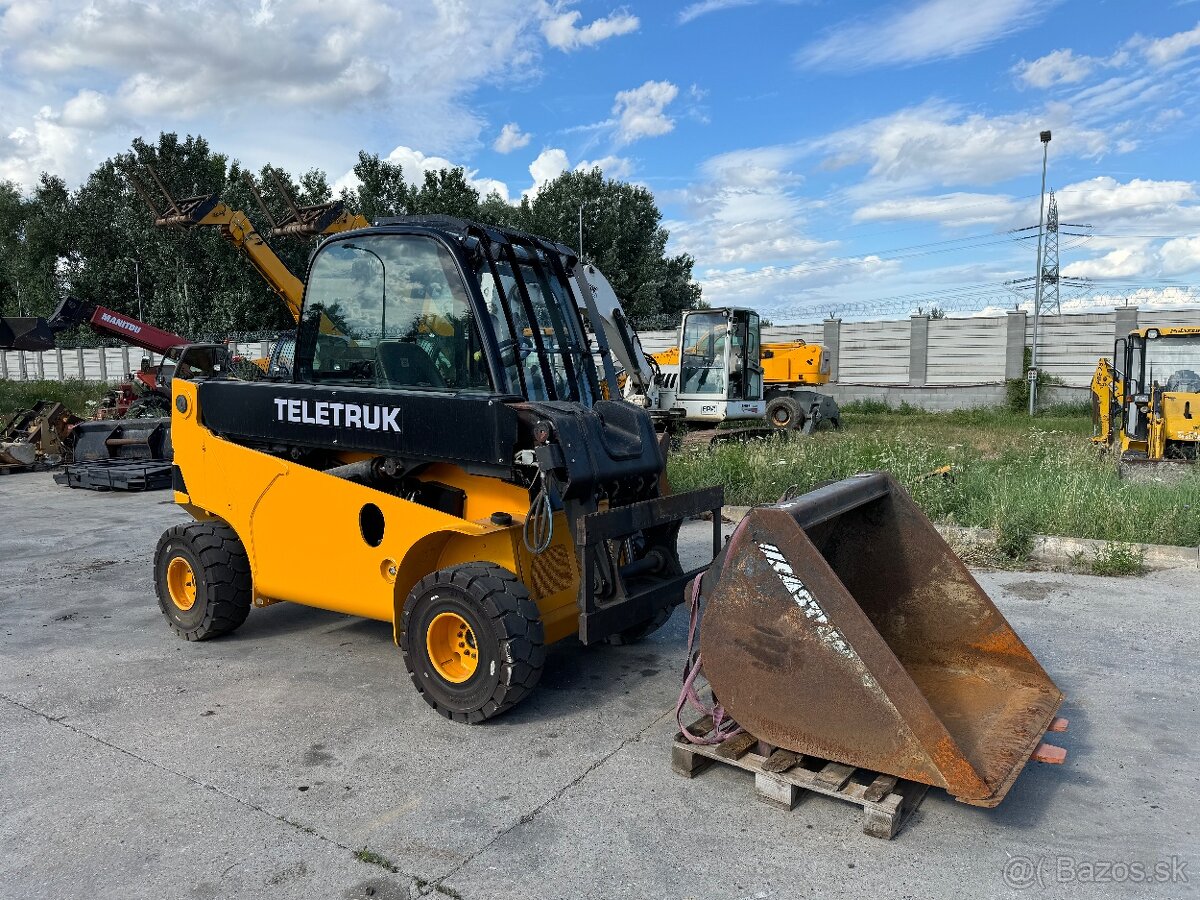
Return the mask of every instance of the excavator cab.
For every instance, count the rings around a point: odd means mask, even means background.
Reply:
[[[685,313],[679,332],[679,346],[674,356],[677,360],[677,371],[671,371],[674,358],[662,369],[661,386],[668,395],[662,399],[678,416],[687,420],[712,422],[761,419],[765,412],[761,358],[761,328],[759,316],[750,309],[701,309]]]

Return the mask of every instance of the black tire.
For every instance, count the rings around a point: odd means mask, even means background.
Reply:
[[[223,524],[195,522],[171,527],[160,537],[155,554],[155,584],[158,603],[170,626],[181,637],[190,641],[206,640],[232,632],[244,622],[251,608],[253,595],[250,565],[245,549],[233,529]],[[186,608],[173,600],[169,574],[176,558],[185,561],[193,579],[194,601]]]
[[[608,636],[605,642],[615,646],[624,646],[639,642],[661,628],[671,617],[676,607],[670,606],[659,610],[655,615],[639,624],[617,633]]]
[[[544,628],[536,605],[525,587],[513,573],[493,563],[476,562],[446,568],[426,576],[410,592],[402,615],[400,648],[411,680],[425,701],[442,715],[454,721],[475,724],[505,712],[529,694],[540,678],[545,660]],[[474,651],[473,668],[461,683],[446,679],[429,655],[429,634],[436,618],[447,612],[465,621],[475,642],[466,646]]]
[[[779,430],[787,430],[801,427],[804,420],[804,414],[798,402],[792,397],[784,395],[775,397],[768,402],[766,416],[768,423],[773,427]]]

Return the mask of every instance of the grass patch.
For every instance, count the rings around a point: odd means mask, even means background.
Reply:
[[[77,415],[87,417],[90,413],[88,403],[99,401],[111,387],[107,383],[74,379],[59,381],[19,381],[0,379],[0,420],[4,420],[19,410],[29,409],[39,400],[62,402],[66,408]]]
[[[1134,483],[1118,479],[1113,460],[1090,445],[1091,418],[1078,406],[1058,407],[1032,418],[1003,409],[976,409],[937,413],[855,404],[843,408],[841,431],[822,431],[812,436],[778,436],[757,442],[690,449],[671,455],[669,477],[676,491],[723,484],[726,502],[734,506],[773,502],[792,484],[801,491],[866,470],[890,470],[933,521],[994,529],[1004,538],[1004,555],[1013,560],[1030,551],[1034,534],[1086,537],[1122,544],[1154,543],[1200,546],[1200,474],[1193,472],[1176,484]],[[945,464],[952,466],[951,477],[926,477]]]
[[[1096,550],[1089,567],[1092,574],[1107,576],[1130,576],[1143,574],[1146,570],[1144,552],[1140,547],[1116,542],[1109,542],[1103,547]]]
[[[354,853],[355,858],[362,862],[380,867],[392,873],[400,873],[401,869],[385,857],[364,847]]]

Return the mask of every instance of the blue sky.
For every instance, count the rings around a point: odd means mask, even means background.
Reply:
[[[515,199],[566,168],[594,164],[655,191],[676,249],[690,252],[709,303],[752,305],[778,322],[813,320],[832,312],[852,317],[906,314],[917,306],[942,305],[957,314],[1010,307],[1021,299],[1003,281],[1034,274],[1034,245],[1007,232],[1037,222],[1041,153],[1038,130],[1051,128],[1049,185],[1056,189],[1062,221],[1093,225],[1088,237],[1063,236],[1063,273],[1093,280],[1090,289],[1067,292],[1067,309],[1126,302],[1167,305],[1200,301],[1200,154],[1196,152],[1200,48],[1200,2],[1127,3],[1078,0],[905,0],[874,3],[713,1],[644,3],[423,0],[419,2],[113,2],[0,0],[0,176],[28,185],[45,169],[76,183],[101,159],[163,129],[204,134],[215,147],[253,166],[269,160],[297,171],[316,166],[343,182],[360,147],[401,161],[414,179],[427,167],[462,164],[481,187]]]

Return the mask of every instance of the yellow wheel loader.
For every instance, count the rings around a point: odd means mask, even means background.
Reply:
[[[1150,466],[1160,472],[1175,464],[1195,463],[1200,442],[1200,327],[1162,327],[1138,328],[1115,342],[1113,361],[1101,357],[1091,383],[1094,429],[1093,442],[1114,450],[1122,475]]]

